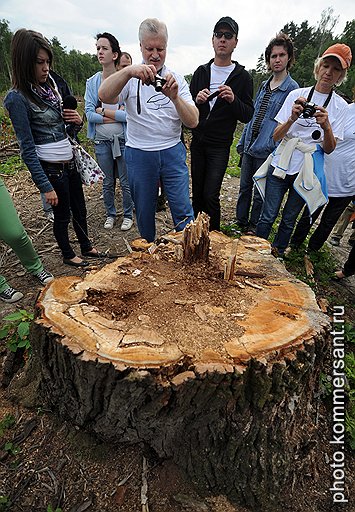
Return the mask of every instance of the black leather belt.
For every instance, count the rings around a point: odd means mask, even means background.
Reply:
[[[63,171],[66,170],[73,170],[75,166],[74,159],[70,160],[72,161],[64,162],[49,162],[41,160],[40,161],[43,168],[44,169],[50,169]]]

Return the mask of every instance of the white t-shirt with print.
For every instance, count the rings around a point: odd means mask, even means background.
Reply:
[[[150,85],[142,85],[142,82],[136,78],[131,78],[124,87],[119,96],[119,101],[125,103],[127,118],[127,139],[126,146],[146,151],[155,151],[167,149],[172,147],[179,143],[181,139],[181,130],[182,124],[174,104],[170,99],[161,92],[156,92],[154,86]],[[164,65],[160,75],[164,77],[169,73],[173,74],[178,84],[178,95],[189,104],[194,105],[186,80],[181,76],[173,72]],[[138,96],[137,92],[139,87],[139,91],[141,114],[138,113],[137,102]]]
[[[335,150],[328,155],[325,155],[324,166],[327,182],[329,197],[350,197],[355,195],[355,103],[347,105],[344,129],[344,136],[343,140],[338,141]]]
[[[291,138],[300,138],[305,144],[321,144],[324,137],[324,132],[314,117],[304,119],[302,115],[290,126],[287,136]],[[347,105],[346,101],[334,92],[333,93],[331,99],[326,108],[335,139],[343,139],[344,122],[346,109]],[[275,117],[276,121],[281,124],[286,122],[291,114],[293,102],[300,97],[307,98],[310,91],[311,87],[296,89],[290,92],[286,98],[281,108]],[[296,149],[293,153],[291,158],[289,167],[285,173],[292,175],[298,173],[301,169],[303,164],[304,154],[300,151]],[[329,95],[314,91],[312,97],[309,101],[318,105],[323,106]],[[279,160],[279,155],[274,155],[271,165],[276,166]],[[320,135],[317,139],[312,138],[312,134],[318,131]]]

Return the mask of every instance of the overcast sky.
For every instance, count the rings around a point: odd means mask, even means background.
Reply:
[[[50,39],[55,35],[67,51],[74,49],[84,52],[95,53],[95,33],[106,31],[116,35],[122,49],[132,54],[134,63],[139,63],[141,59],[138,41],[138,28],[141,21],[148,17],[156,17],[167,24],[169,34],[167,64],[174,70],[185,75],[193,72],[199,64],[207,62],[213,55],[211,44],[211,38],[214,25],[223,16],[230,16],[236,20],[239,25],[239,43],[232,57],[248,69],[255,68],[259,57],[263,52],[270,39],[287,23],[292,21],[298,24],[307,20],[310,26],[316,27],[320,21],[322,11],[331,6],[338,21],[333,33],[337,35],[341,34],[347,21],[355,19],[354,0],[333,0],[330,4],[325,0],[282,0],[246,0],[242,1],[230,0],[153,0],[129,0],[125,1],[113,0],[46,0],[0,0],[0,19],[8,20],[11,32],[23,28],[37,30]]]

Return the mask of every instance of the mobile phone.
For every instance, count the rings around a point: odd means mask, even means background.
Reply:
[[[219,95],[221,91],[219,89],[214,92],[215,93],[210,94],[208,98],[207,97],[207,101],[211,101],[211,100]]]

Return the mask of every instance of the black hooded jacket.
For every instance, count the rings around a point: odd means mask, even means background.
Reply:
[[[254,113],[253,100],[253,82],[251,77],[242,65],[234,61],[235,67],[228,77],[225,83],[233,90],[235,97],[234,101],[230,103],[218,97],[211,111],[209,101],[202,104],[196,104],[199,111],[199,123],[197,127],[192,130],[194,140],[201,143],[222,146],[230,146],[233,141],[234,132],[238,121],[245,123],[250,121]],[[199,91],[210,86],[211,69],[212,59],[209,63],[199,66],[193,75],[190,86],[190,89],[194,102]]]

